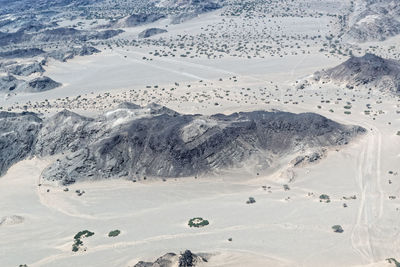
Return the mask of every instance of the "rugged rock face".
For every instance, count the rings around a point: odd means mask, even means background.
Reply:
[[[155,35],[167,32],[167,30],[158,28],[151,28],[147,29],[139,33],[138,37],[141,38],[148,38]]]
[[[72,59],[76,56],[83,56],[92,55],[101,52],[101,51],[93,47],[89,46],[83,46],[81,47],[76,47],[71,49],[65,50],[55,50],[48,53],[47,52],[47,56],[63,62],[65,62],[68,60]]]
[[[126,103],[93,119],[81,116],[68,111],[64,111],[44,120],[41,124],[40,131],[35,131],[32,137],[35,141],[25,148],[26,154],[39,156],[60,155],[59,159],[43,171],[43,178],[67,184],[86,179],[103,179],[117,177],[125,177],[129,179],[141,179],[145,176],[160,177],[182,177],[217,172],[224,169],[245,167],[259,170],[266,169],[280,158],[303,149],[345,145],[353,138],[366,131],[362,127],[341,125],[314,113],[295,114],[283,112],[272,112],[260,111],[235,113],[230,115],[217,114],[212,116],[192,115],[183,115],[165,107],[153,104],[143,108],[133,104]],[[21,145],[17,138],[13,141],[17,147]],[[10,126],[4,129],[14,129],[15,125]]]
[[[12,91],[16,91],[33,92],[33,93],[37,92],[41,92],[53,89],[62,85],[55,81],[50,78],[45,76],[39,77],[29,81],[20,80],[11,75],[0,77],[0,92],[6,93]],[[14,70],[18,71],[22,71],[25,69],[19,65]],[[29,67],[25,71],[30,71],[33,69]]]
[[[141,261],[137,263],[134,267],[171,267],[175,266],[184,267],[189,267],[196,266],[201,263],[207,262],[206,256],[207,257],[209,256],[207,255],[199,255],[193,254],[190,250],[186,250],[185,252],[180,255],[178,255],[174,253],[168,253],[163,256],[159,258],[154,262],[145,262]]]
[[[182,177],[217,171],[223,169],[243,166],[247,160],[255,161],[260,168],[268,168],[270,163],[281,156],[306,147],[344,145],[353,137],[363,132],[363,128],[343,126],[316,114],[293,114],[281,112],[267,112],[261,111],[246,113],[237,113],[227,116],[219,114],[214,116],[182,115],[164,107],[154,105],[144,108],[117,108],[93,120],[70,114],[61,120],[75,120],[72,124],[59,123],[58,125],[67,125],[41,133],[41,136],[54,137],[58,147],[51,150],[56,152],[68,149],[72,154],[68,153],[44,171],[43,175],[45,179],[58,180],[65,184],[90,177],[107,178],[124,176],[133,179],[139,179],[144,176],[167,177]],[[36,151],[45,144],[52,143],[44,141],[42,145],[36,146]],[[58,139],[62,132],[64,142]],[[49,121],[59,121],[58,117]]]
[[[373,86],[381,90],[389,90],[395,93],[400,93],[400,62],[396,61],[397,60],[384,59],[373,54],[367,54],[361,57],[352,57],[336,67],[324,71],[318,72],[314,74],[314,79],[318,81],[330,81],[345,84],[350,88],[362,85],[369,86]]]
[[[4,112],[0,112],[0,175],[4,175],[10,166],[24,159],[31,154],[32,148],[36,141],[36,138],[41,127],[42,120],[35,114],[31,113],[22,113],[20,114]]]
[[[156,13],[150,13],[148,14],[142,13],[140,14],[133,14],[126,18],[122,25],[122,26],[127,27],[134,27],[145,24],[151,23],[163,18],[165,18],[165,15]]]
[[[76,40],[84,42],[91,40],[105,40],[113,37],[123,32],[122,30],[113,30],[93,31],[89,31],[79,30],[72,28],[67,28],[62,27],[54,29],[46,30],[38,33],[31,37],[35,39],[35,41],[40,42],[50,42],[71,41]]]
[[[171,18],[171,24],[178,24],[188,20],[194,18],[203,13],[210,12],[218,9],[223,7],[225,1],[211,0],[206,0],[202,1],[196,0],[181,1],[177,0],[168,0],[164,1],[160,1],[162,6],[170,8],[174,8],[179,11]]]
[[[62,85],[61,84],[57,82],[56,82],[50,78],[45,76],[37,78],[36,78],[28,82],[26,87],[25,91],[32,92],[41,92],[53,89],[58,87]]]
[[[375,41],[382,41],[388,38],[396,35],[400,33],[400,22],[399,18],[400,10],[400,2],[391,0],[382,0],[378,1],[372,0],[365,0],[361,1],[355,1],[356,5],[356,9],[350,17],[349,30],[346,35],[351,39],[358,42]]]
[[[38,135],[37,142],[33,150],[33,154],[43,156],[59,154],[65,151],[69,151],[74,152],[85,145],[88,140],[89,136],[94,134],[94,132],[90,130],[86,130],[89,123],[94,121],[93,119],[84,117],[70,111],[64,110],[47,119]],[[51,134],[59,131],[60,124],[67,134]]]
[[[45,71],[41,63],[40,63],[36,61],[31,63],[25,64],[16,64],[9,66],[6,68],[4,69],[8,72],[15,75],[22,76],[28,76],[34,73],[42,73]]]
[[[15,77],[11,75],[7,75],[7,76],[0,77],[0,92],[7,92],[15,90],[18,86],[24,82],[24,81],[16,79]]]
[[[4,46],[8,45],[19,44],[29,42],[39,43],[54,42],[65,42],[78,41],[85,42],[91,40],[103,40],[111,38],[123,32],[122,30],[113,30],[93,31],[89,31],[79,30],[72,28],[60,27],[53,29],[48,29],[41,31],[33,33],[28,33],[22,30],[17,32],[9,33],[0,32],[0,45]],[[23,49],[28,51],[26,52],[20,50],[19,54],[23,53],[27,55],[26,56],[39,53],[39,50],[33,51],[29,51],[31,49]],[[10,56],[6,54],[7,57],[11,57]]]
[[[400,22],[394,18],[372,13],[372,14],[366,15],[350,28],[348,35],[352,37],[352,39],[363,42],[370,41],[383,41],[389,37],[394,36],[400,33]]]
[[[1,52],[0,53],[0,57],[3,58],[26,58],[33,57],[44,54],[45,53],[42,49],[34,48],[30,48],[28,49],[18,49],[9,51]],[[2,34],[0,31],[0,42],[1,44],[1,40]]]

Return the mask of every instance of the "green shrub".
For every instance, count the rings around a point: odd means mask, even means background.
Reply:
[[[120,230],[112,230],[114,231],[110,231],[108,235],[110,237],[115,237],[119,235],[120,234]]]
[[[400,263],[394,258],[387,258],[386,261],[389,261],[387,262],[391,264],[394,263],[396,267],[400,267]]]
[[[246,202],[246,204],[252,204],[256,202],[254,198],[253,197],[249,197],[249,198]]]
[[[94,235],[94,232],[88,231],[89,230],[85,230],[78,232],[74,237],[74,244],[72,246],[72,251],[75,252],[79,251],[79,247],[83,245],[83,243],[81,239],[82,238],[90,237],[90,236]]]
[[[190,219],[188,223],[189,226],[191,227],[195,227],[200,228],[198,227],[203,227],[209,224],[209,221],[204,219],[200,217],[196,217],[191,219]]]
[[[85,230],[78,232],[74,237],[74,239],[79,239],[83,236],[84,237],[89,237],[95,234],[93,233],[95,232],[91,232],[87,230]]]
[[[338,233],[342,233],[344,231],[342,227],[339,225],[334,225],[333,227],[332,225],[332,230],[333,228],[334,232]]]
[[[330,197],[328,195],[324,194],[322,194],[321,196],[320,194],[319,200],[320,198],[320,202],[322,202],[329,203],[330,201]]]

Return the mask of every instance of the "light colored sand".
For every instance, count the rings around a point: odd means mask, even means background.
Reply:
[[[189,249],[195,252],[218,253],[210,262],[211,266],[245,266],[247,262],[253,266],[346,266],[380,262],[389,257],[399,257],[398,221],[400,217],[398,200],[389,200],[387,196],[399,194],[400,184],[396,176],[392,177],[393,184],[387,183],[389,169],[397,172],[400,140],[384,125],[384,119],[366,124],[360,119],[363,115],[346,116],[330,115],[345,122],[359,121],[361,125],[374,128],[365,137],[338,152],[333,151],[320,163],[295,170],[295,181],[290,184],[291,190],[284,191],[280,180],[275,179],[279,173],[266,177],[176,179],[165,182],[153,181],[138,183],[117,180],[94,183],[81,183],[71,186],[69,192],[63,192],[61,188],[48,185],[37,186],[39,173],[49,162],[37,159],[24,161],[12,167],[6,176],[0,179],[1,216],[17,215],[26,218],[22,224],[1,227],[5,237],[0,240],[2,266],[13,266],[24,263],[34,266],[127,266],[141,260],[152,260],[168,252],[177,252]],[[85,252],[71,253],[73,235],[84,228],[93,231],[95,235],[84,240]],[[187,226],[188,220],[197,216],[210,220],[210,226],[194,229]],[[322,203],[318,201],[319,194],[329,194],[332,203]],[[345,229],[343,234],[333,233],[331,226],[339,223]],[[107,237],[108,232],[119,228],[123,234],[113,239]],[[249,196],[256,198],[256,203],[251,205],[245,203]],[[83,189],[86,193],[80,197],[75,194],[75,189]],[[357,200],[343,200],[342,197],[356,195]],[[262,190],[262,185],[271,186],[270,192]],[[20,250],[21,246],[25,254],[21,257]],[[347,209],[341,206],[347,202]]]
[[[67,63],[51,62],[47,68],[49,76],[65,85],[61,88],[34,95],[22,95],[0,99],[0,106],[5,107],[49,99],[53,106],[36,108],[30,110],[51,113],[66,107],[90,116],[124,101],[131,101],[142,105],[152,102],[163,104],[180,112],[211,114],[218,112],[227,113],[260,109],[276,109],[294,112],[316,112],[342,123],[361,125],[369,130],[367,135],[339,151],[330,151],[325,159],[317,164],[294,169],[294,181],[289,184],[291,190],[285,191],[282,185],[288,183],[280,169],[268,176],[224,177],[193,178],[135,183],[119,180],[75,184],[66,193],[59,187],[48,185],[38,186],[40,173],[52,159],[34,159],[21,162],[12,167],[5,176],[0,178],[0,218],[24,218],[20,224],[0,224],[0,266],[17,266],[25,263],[32,266],[131,266],[140,260],[151,261],[168,252],[178,253],[187,249],[215,254],[208,263],[212,266],[386,266],[385,258],[400,258],[400,176],[388,172],[400,173],[400,137],[395,134],[400,130],[399,99],[387,94],[374,93],[368,96],[365,90],[348,90],[331,84],[317,85],[301,90],[295,90],[295,81],[323,68],[334,66],[346,58],[327,57],[311,46],[311,54],[288,55],[282,58],[267,56],[263,59],[251,59],[228,57],[219,59],[193,58],[156,58],[152,61],[145,61],[141,58],[154,48],[149,47],[137,48],[126,47],[107,50],[98,55],[76,58]],[[306,33],[327,33],[326,21],[282,18],[283,32],[302,30]],[[213,13],[181,25],[172,26],[168,34],[172,36],[185,31],[198,33],[201,27],[221,19]],[[83,239],[87,252],[72,253],[73,236],[78,232],[86,229],[96,232],[94,236]],[[208,220],[211,225],[194,229],[187,226],[188,220],[198,216]],[[81,95],[89,99],[88,109],[78,102],[60,100],[56,98],[74,97]],[[330,227],[339,223],[345,231],[341,234],[334,233]],[[121,230],[121,236],[110,238],[106,234],[115,229]],[[318,197],[328,193],[331,203],[320,203]],[[351,115],[344,115],[346,101],[352,104]],[[126,35],[136,35],[142,28],[127,30]],[[371,115],[365,115],[366,104],[372,104]],[[385,47],[396,43],[396,37],[384,42]],[[249,197],[255,197],[256,203],[249,205],[245,203]],[[86,191],[81,197],[74,192],[78,189]],[[342,199],[355,195],[357,200]],[[272,186],[264,191],[262,186]],[[388,196],[397,196],[391,201]]]

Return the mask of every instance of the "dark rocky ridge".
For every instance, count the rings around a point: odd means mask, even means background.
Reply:
[[[130,104],[124,104],[114,110],[105,113],[95,118],[88,118],[69,111],[64,111],[42,121],[37,115],[29,114],[41,123],[40,130],[31,132],[33,141],[25,149],[26,153],[17,158],[20,160],[29,155],[43,156],[60,155],[59,159],[43,171],[43,178],[67,184],[86,179],[104,179],[118,177],[125,177],[129,179],[140,179],[145,176],[162,177],[181,177],[198,175],[207,173],[212,174],[224,169],[256,166],[257,170],[266,169],[281,157],[309,148],[345,145],[355,137],[365,132],[363,128],[356,126],[345,126],[313,113],[294,114],[283,112],[272,112],[260,111],[236,113],[229,115],[216,114],[212,116],[192,115],[183,115],[164,107],[153,104],[143,108]],[[0,134],[16,129],[23,129],[28,126],[20,126],[4,121],[9,124]],[[2,172],[6,171],[14,161],[8,161],[2,156]],[[26,115],[10,113],[6,118],[25,118]],[[12,140],[14,146],[22,146],[21,142],[16,138]],[[4,146],[11,146],[5,139]]]
[[[328,82],[331,81],[343,84],[350,88],[361,85],[368,86],[373,86],[383,91],[389,90],[398,94],[400,93],[400,62],[389,59],[384,59],[373,54],[366,54],[361,57],[352,57],[343,63],[333,68],[315,73],[314,76],[315,80]]]

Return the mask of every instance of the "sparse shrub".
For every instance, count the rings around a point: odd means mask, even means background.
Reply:
[[[246,202],[246,204],[252,204],[256,202],[254,198],[253,197],[249,197],[249,198]]]
[[[112,230],[114,231],[110,231],[108,235],[110,237],[115,237],[119,235],[120,234],[120,230]]]
[[[324,194],[322,194],[321,196],[320,194],[319,200],[320,198],[320,202],[322,202],[329,203],[330,201],[330,197],[328,195]]]
[[[290,187],[286,184],[284,184],[283,187],[285,191],[286,191],[290,190]]]
[[[339,225],[334,225],[333,227],[332,225],[332,230],[333,228],[334,232],[338,233],[342,233],[344,231],[342,227]]]
[[[391,263],[395,264],[396,267],[400,267],[400,263],[394,258],[387,258],[386,261],[391,264],[393,264]]]
[[[200,217],[196,217],[191,219],[190,219],[188,223],[189,226],[192,227],[197,227],[195,228],[203,227],[207,225],[209,225],[209,221],[204,219]]]
[[[79,249],[79,247],[83,245],[83,241],[82,243],[81,238],[85,238],[94,235],[94,232],[88,231],[89,230],[85,230],[78,232],[74,237],[74,244],[72,246],[72,250],[73,252],[77,252]]]

